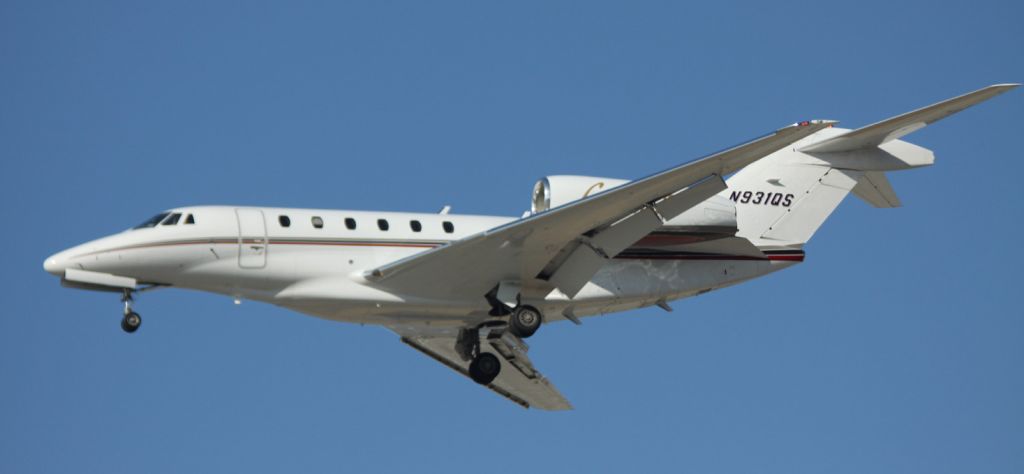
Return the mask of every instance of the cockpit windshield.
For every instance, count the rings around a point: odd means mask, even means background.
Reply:
[[[155,227],[157,225],[165,218],[171,213],[165,212],[152,217],[139,225],[136,226],[132,229],[138,229]]]
[[[166,226],[171,225],[176,225],[180,219],[182,214],[180,213],[173,213],[160,224]]]

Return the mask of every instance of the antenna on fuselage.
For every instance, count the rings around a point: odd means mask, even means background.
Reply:
[[[450,213],[451,207],[450,205],[444,205],[443,207],[438,213],[442,215],[446,215]]]

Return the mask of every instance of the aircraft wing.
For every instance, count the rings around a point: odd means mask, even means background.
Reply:
[[[670,219],[725,189],[724,176],[835,123],[831,121],[808,121],[791,125],[746,143],[555,208],[374,269],[364,275],[369,281],[406,294],[440,298],[464,298],[477,295],[484,296],[503,281],[515,282],[525,288],[558,289],[570,297],[574,296],[607,261]]]
[[[545,410],[568,410],[573,408],[555,387],[535,369],[526,354],[529,347],[506,332],[502,337],[488,338],[482,344],[484,352],[493,352],[503,364],[499,376],[486,387],[504,397],[526,408],[535,408]],[[462,359],[455,350],[456,337],[416,336],[403,336],[401,341],[467,377],[469,362]]]
[[[916,110],[872,124],[850,132],[805,147],[800,151],[816,153],[841,152],[877,146],[911,133],[939,120],[1008,91],[1019,86],[1021,84],[996,84]]]

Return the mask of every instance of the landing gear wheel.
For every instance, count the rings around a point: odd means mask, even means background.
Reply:
[[[140,327],[141,323],[141,318],[139,314],[134,312],[130,312],[125,314],[121,322],[121,328],[127,333],[133,333]]]
[[[469,373],[471,378],[476,382],[483,385],[488,385],[500,374],[501,366],[499,359],[493,353],[482,352],[475,357],[469,366]]]
[[[521,338],[527,338],[533,335],[539,328],[542,321],[542,317],[540,311],[533,307],[524,305],[515,309],[510,317],[509,324],[509,328],[512,333]]]

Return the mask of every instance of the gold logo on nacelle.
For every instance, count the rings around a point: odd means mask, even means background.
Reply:
[[[605,185],[604,182],[598,182],[588,188],[584,194],[583,197],[584,198],[588,197],[593,191],[603,189],[604,185]]]

